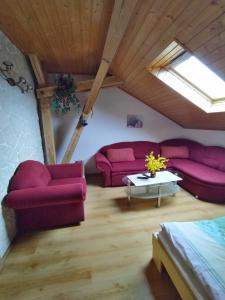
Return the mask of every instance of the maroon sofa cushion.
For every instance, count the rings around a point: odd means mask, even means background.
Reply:
[[[107,157],[110,162],[120,162],[133,161],[135,160],[134,153],[133,149],[131,148],[123,148],[121,149],[107,149],[106,154]]]
[[[190,154],[189,158],[194,161],[199,162],[203,164],[222,171],[225,171],[225,148],[217,146],[206,146],[202,145],[197,142],[186,139],[173,139],[171,140],[167,140],[160,143],[161,146],[167,145],[170,146],[186,146],[189,148]]]
[[[114,149],[131,148],[133,149],[135,158],[138,159],[138,158],[142,158],[144,159],[146,155],[153,151],[155,155],[158,155],[160,152],[160,148],[158,144],[153,142],[143,141],[135,141],[133,142],[121,142],[108,145],[103,147],[99,150],[102,154],[106,155],[107,149]]]
[[[170,158],[189,158],[189,148],[186,146],[161,146],[161,154],[163,157]]]
[[[204,157],[202,160],[203,163],[207,165],[211,164],[212,167],[213,160],[215,160],[214,162],[215,165],[215,161],[218,163],[214,168],[218,169],[222,171],[225,171],[225,148],[221,147],[213,146],[205,146],[205,152]]]
[[[137,159],[134,161],[126,162],[122,162],[112,163],[112,172],[122,172],[137,171],[146,170],[145,164],[145,160],[143,159]]]
[[[183,172],[190,176],[199,180],[205,183],[213,184],[217,185],[221,185],[225,186],[225,173],[221,171],[191,160],[187,159],[171,159],[171,162],[174,168]]]

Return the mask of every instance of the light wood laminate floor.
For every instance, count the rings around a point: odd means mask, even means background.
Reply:
[[[173,300],[180,299],[175,289],[168,278],[167,274],[159,275],[151,261],[152,254],[151,235],[159,229],[159,223],[165,221],[196,220],[224,215],[224,206],[202,202],[196,199],[187,192],[182,190],[174,197],[166,198],[161,201],[161,207],[156,209],[156,200],[133,200],[131,206],[127,207],[126,202],[125,187],[111,188],[104,188],[100,187],[99,177],[95,176],[88,179],[88,193],[86,201],[86,219],[81,226],[57,229],[26,234],[17,238],[6,260],[0,275],[0,300],[28,300],[32,299],[53,300],[136,300],[159,299]]]

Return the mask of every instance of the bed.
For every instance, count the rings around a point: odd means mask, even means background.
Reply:
[[[153,259],[157,268],[161,273],[163,266],[165,268],[183,300],[189,300],[195,299],[202,300],[225,300],[225,216],[215,219],[190,222],[170,222],[161,224],[161,231],[153,234]]]

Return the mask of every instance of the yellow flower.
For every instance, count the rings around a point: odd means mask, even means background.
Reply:
[[[166,162],[169,160],[164,157],[161,157],[158,153],[158,155],[157,159],[154,155],[154,152],[152,151],[147,155],[145,160],[147,163],[145,165],[149,171],[153,174],[155,174],[156,171],[160,171],[161,169],[165,169],[166,167],[165,162]]]

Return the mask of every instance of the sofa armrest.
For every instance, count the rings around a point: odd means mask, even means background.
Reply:
[[[74,202],[79,202],[85,200],[85,189],[81,183],[77,183],[75,184],[69,184],[65,185],[51,186],[32,188],[24,189],[20,190],[12,191],[6,196],[5,202],[7,206],[16,209],[21,209],[38,207],[45,206],[56,205]]]
[[[111,186],[111,174],[112,166],[110,162],[102,153],[98,152],[95,156],[95,160],[97,169],[98,169],[102,172],[104,179],[104,186]]]
[[[82,161],[78,161],[74,163],[57,164],[53,165],[47,165],[47,169],[48,169],[52,177],[52,179],[71,178],[72,177],[83,177],[83,163]]]

